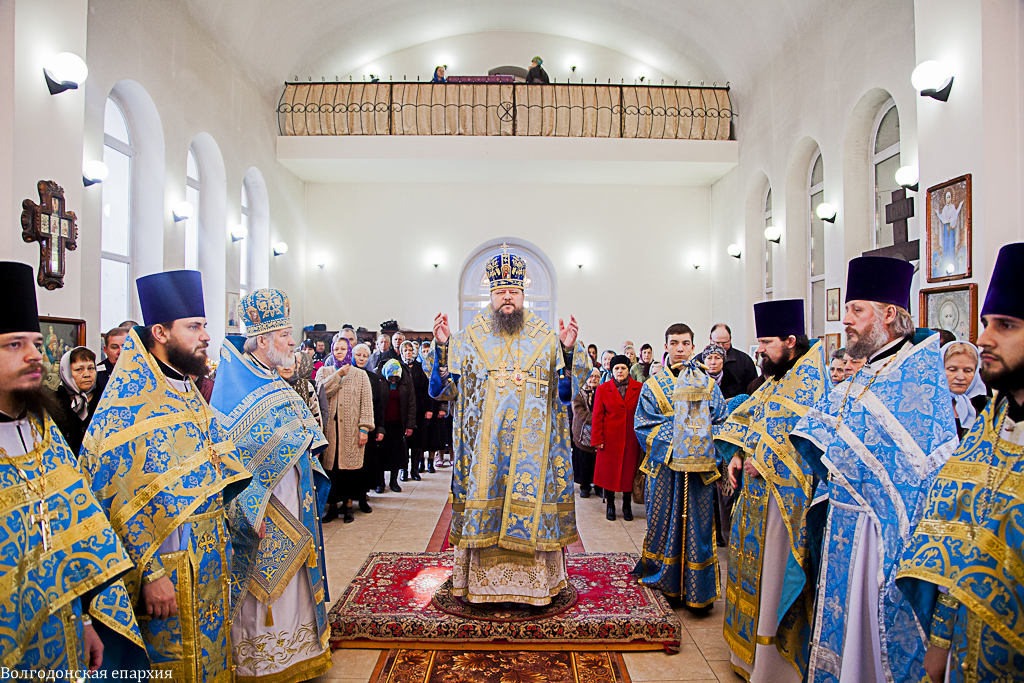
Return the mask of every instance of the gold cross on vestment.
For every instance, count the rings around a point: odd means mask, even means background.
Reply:
[[[52,536],[51,521],[58,517],[58,512],[55,510],[51,511],[47,501],[40,500],[29,504],[38,508],[30,513],[30,524],[34,525],[39,524],[42,538],[42,546],[43,552],[47,552],[51,550],[52,544]]]
[[[546,391],[549,384],[548,378],[546,380],[547,374],[543,368],[536,367],[531,369],[531,373],[536,371],[536,375],[531,374],[531,375],[527,377],[526,382],[534,385],[535,397],[540,398],[542,385]]]
[[[537,334],[542,328],[544,324],[543,321],[538,318],[536,318],[529,321],[526,325],[528,329],[527,332],[531,338],[535,338]]]
[[[209,460],[215,467],[217,469],[218,475],[222,475],[222,460],[220,455],[215,449],[212,445],[209,448]]]

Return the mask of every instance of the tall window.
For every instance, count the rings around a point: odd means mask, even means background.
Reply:
[[[551,326],[554,318],[552,308],[553,294],[553,278],[541,256],[525,246],[514,244],[508,244],[508,252],[524,258],[526,262],[525,287],[525,308],[535,314]],[[460,294],[460,329],[469,324],[477,314],[488,307],[490,303],[490,286],[486,271],[486,262],[503,251],[500,244],[480,251],[463,272],[462,284]]]
[[[190,147],[187,154],[186,177],[186,201],[192,205],[193,209],[192,215],[185,222],[184,269],[198,270],[198,242],[200,222],[200,174],[193,149]]]
[[[811,325],[810,336],[820,338],[824,336],[825,318],[824,229],[824,221],[817,216],[817,207],[824,202],[823,164],[820,150],[815,153],[811,166],[809,185],[809,257],[810,316]]]
[[[102,184],[100,315],[101,328],[104,332],[129,319],[132,266],[131,258],[132,232],[131,220],[132,182],[132,160],[134,149],[126,118],[116,102],[109,97],[106,101],[104,117],[104,141],[103,160],[109,171],[108,177]]]
[[[773,299],[773,251],[776,243],[765,238],[764,257],[764,275],[763,298],[766,302]],[[763,223],[765,230],[773,225],[772,218],[772,201],[771,188],[769,187],[767,191],[764,207]]]
[[[874,246],[878,248],[892,246],[894,242],[891,224],[885,224],[885,206],[891,202],[891,192],[900,188],[895,179],[895,173],[900,166],[900,135],[898,111],[893,100],[889,100],[882,108],[875,124],[873,152],[875,215]]]
[[[243,182],[241,189],[241,211],[240,222],[245,232],[245,237],[238,241],[239,247],[239,293],[240,299],[246,296],[248,292],[249,272],[249,242],[250,238],[249,234],[250,228],[248,192]]]

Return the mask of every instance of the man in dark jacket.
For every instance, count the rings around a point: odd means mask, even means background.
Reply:
[[[121,348],[130,330],[126,328],[118,327],[110,330],[104,337],[104,345],[102,349],[106,359],[96,365],[96,396],[102,394],[103,390],[120,354]]]
[[[727,357],[724,366],[722,379],[719,385],[724,398],[728,399],[746,392],[747,387],[758,375],[753,361],[747,354],[732,347],[731,340],[731,329],[725,323],[719,323],[713,326],[710,336],[711,342],[726,349]]]

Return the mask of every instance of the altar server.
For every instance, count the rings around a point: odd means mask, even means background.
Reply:
[[[145,324],[130,331],[84,439],[81,460],[92,480],[92,488],[135,564],[124,580],[137,614],[152,670],[182,683],[231,680],[232,670],[228,625],[227,555],[230,545],[224,505],[251,476],[235,458],[233,445],[191,379],[206,373],[208,340],[201,277],[198,271],[178,270],[141,277],[136,282]]]
[[[96,671],[110,655],[111,633],[123,633],[121,647],[141,654],[142,639],[121,578],[133,565],[95,498],[75,456],[43,406],[45,400],[42,385],[42,343],[37,310],[34,276],[30,265],[0,261],[0,360],[0,495],[4,501],[0,517],[0,625],[0,663],[17,673],[73,672],[76,678],[84,678],[86,670]],[[149,667],[142,656],[143,669]]]
[[[900,559],[921,516],[926,493],[940,466],[951,456],[957,445],[956,425],[937,334],[925,329],[917,335],[908,310],[913,266],[896,258],[858,257],[849,263],[845,319],[849,354],[867,356],[867,364],[855,375],[835,388],[800,420],[790,439],[820,479],[828,480],[829,499],[808,668],[808,681],[920,681],[926,644],[910,603],[894,583]]]
[[[930,644],[923,664],[932,681],[943,681],[947,664],[952,683],[1020,680],[1024,667],[1024,526],[1021,521],[1024,514],[1024,350],[1024,242],[1001,247],[981,313],[985,329],[979,340],[982,379],[996,394],[975,421],[954,456],[946,463],[929,491],[925,514],[913,537],[896,581],[912,601],[922,624],[930,632]]]
[[[304,681],[321,675],[332,667],[326,608],[327,593],[321,521],[331,484],[316,455],[327,446],[327,440],[305,402],[276,372],[294,365],[295,353],[289,298],[278,289],[257,289],[239,302],[237,315],[246,322],[246,337],[228,337],[222,347],[211,403],[236,446],[239,458],[254,478],[229,508],[234,552],[231,574],[232,614],[231,635],[238,682]]]
[[[762,372],[768,380],[733,413],[714,437],[724,459],[730,457],[729,474],[734,487],[742,475],[742,488],[732,516],[726,597],[725,637],[732,650],[732,667],[751,683],[800,683],[806,670],[812,608],[814,603],[813,578],[810,568],[806,517],[814,490],[814,474],[792,446],[788,436],[802,416],[832,389],[822,341],[811,344],[806,334],[803,300],[789,299],[754,304],[754,317]],[[787,586],[786,577],[797,579]]]

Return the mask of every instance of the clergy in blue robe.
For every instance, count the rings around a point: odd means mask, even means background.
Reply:
[[[326,609],[327,591],[321,525],[330,485],[316,454],[328,444],[307,404],[277,373],[279,367],[291,367],[295,361],[289,298],[277,289],[258,289],[239,301],[238,316],[246,322],[246,337],[228,337],[222,347],[211,404],[235,444],[239,459],[254,477],[229,507],[234,553],[231,571],[232,618],[231,631],[237,680],[241,683],[303,681],[319,676],[332,667]]]
[[[957,446],[956,425],[937,336],[926,330],[916,335],[908,309],[913,266],[904,261],[882,257],[858,257],[849,263],[845,322],[851,355],[866,355],[868,363],[805,414],[789,438],[817,476],[829,480],[829,504],[818,584],[807,679],[811,683],[839,681],[919,682],[927,643],[909,599],[894,584],[901,557],[922,515],[927,491],[938,470]]]
[[[634,419],[634,429],[647,454],[641,469],[648,475],[646,491],[647,532],[641,557],[633,572],[642,584],[661,591],[668,596],[681,598],[684,605],[692,609],[710,608],[721,595],[713,507],[715,481],[720,478],[718,456],[712,440],[714,425],[721,425],[728,415],[725,401],[716,383],[699,363],[690,359],[693,351],[693,332],[687,325],[678,323],[667,328],[664,345],[669,356],[667,367],[652,376],[644,385]]]
[[[195,385],[194,377],[205,374],[207,335],[200,274],[196,271],[172,271],[138,278],[137,283],[145,326],[131,330],[92,419],[80,456],[97,498],[135,565],[124,580],[138,619],[153,673],[184,683],[233,681],[229,629],[229,595],[227,558],[231,549],[224,504],[251,476],[234,457],[234,447]]]
[[[507,250],[487,262],[487,273],[491,287],[491,305],[458,334],[452,337],[446,315],[439,315],[434,323],[435,361],[431,368],[430,395],[437,400],[451,401],[454,419],[452,492],[453,510],[450,539],[454,548],[453,593],[473,603],[513,602],[544,606],[568,584],[563,549],[577,540],[570,435],[567,405],[590,373],[590,360],[578,341],[575,319],[555,333],[542,319],[524,309],[525,259]]]
[[[806,670],[814,592],[808,549],[807,513],[815,487],[815,476],[788,440],[799,419],[832,388],[822,342],[811,343],[805,334],[804,302],[796,298],[759,303],[754,306],[755,324],[766,382],[733,413],[714,437],[724,459],[731,458],[729,470],[734,487],[742,472],[742,487],[733,512],[726,590],[725,638],[732,650],[731,664],[737,673],[752,683],[800,683]]]
[[[44,408],[42,386],[42,346],[32,268],[22,263],[0,262],[0,290],[6,294],[0,305],[0,497],[4,502],[0,515],[0,665],[19,678],[59,674],[63,678],[81,679],[115,656],[117,646],[142,654],[142,639],[121,576],[132,569],[133,564],[95,498],[75,456]],[[140,658],[145,674],[149,663]]]
[[[980,374],[995,394],[951,458],[940,471],[929,492],[925,514],[910,543],[896,581],[912,601],[923,626],[929,631],[930,646],[925,658],[925,669],[932,680],[943,680],[948,660],[949,680],[953,683],[983,683],[1019,680],[1024,676],[1024,481],[1024,286],[1020,277],[1024,266],[1024,243],[1014,243],[1001,248],[981,313],[985,329],[977,343],[982,352]]]

